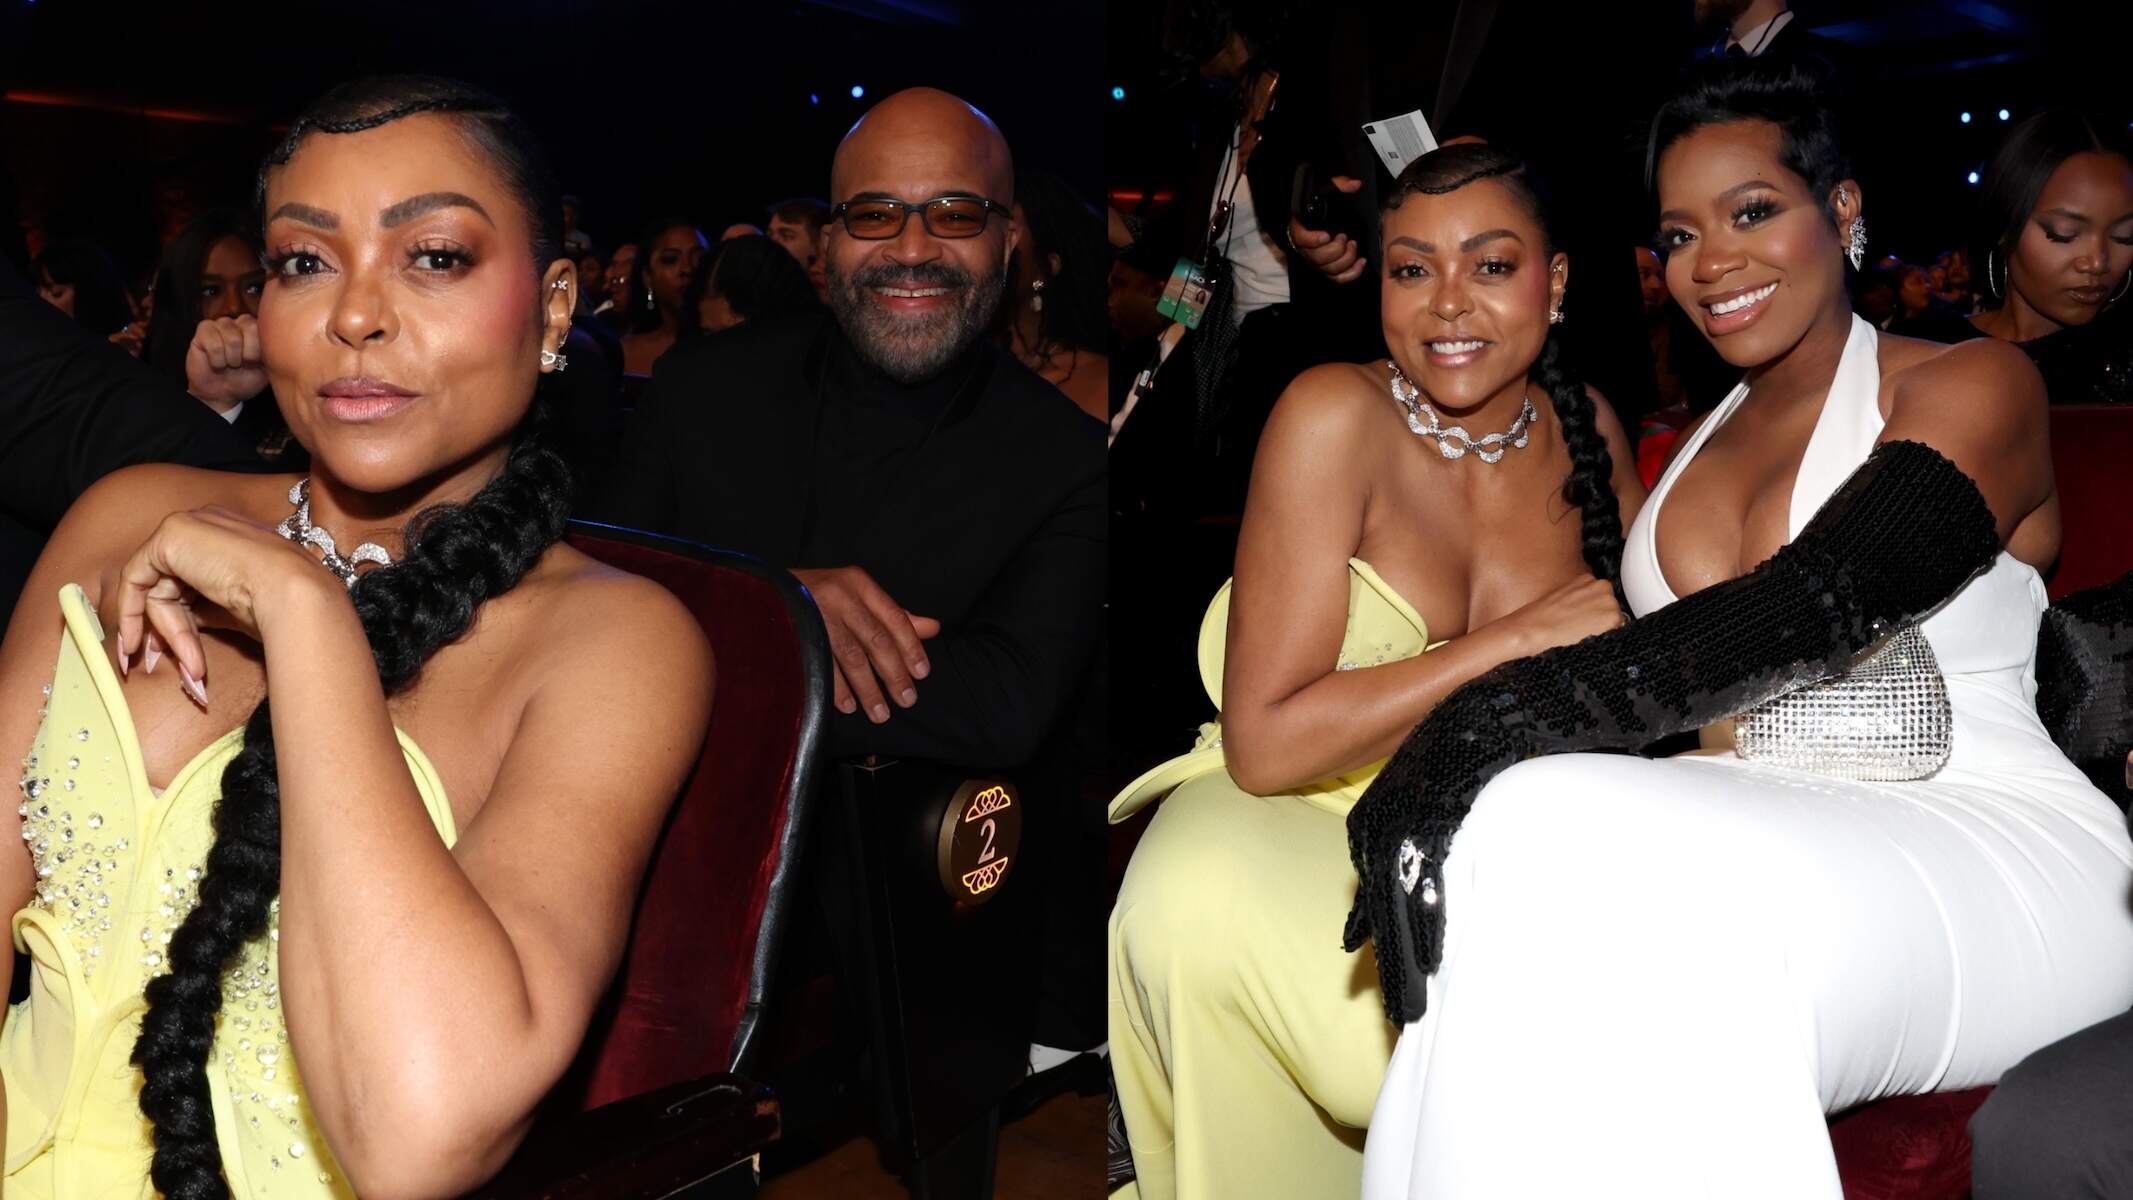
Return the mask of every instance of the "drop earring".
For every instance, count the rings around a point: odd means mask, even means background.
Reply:
[[[1043,294],[1045,287],[1045,280],[1036,280],[1031,283],[1030,288],[1031,294],[1030,307],[1033,312],[1041,312],[1043,308]]]
[[[1855,217],[1849,227],[1849,243],[1846,254],[1855,272],[1863,269],[1867,240],[1863,217]]]

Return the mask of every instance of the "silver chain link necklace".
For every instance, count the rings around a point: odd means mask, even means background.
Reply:
[[[1494,464],[1502,459],[1507,448],[1525,448],[1528,443],[1528,429],[1538,415],[1529,393],[1522,399],[1521,412],[1507,430],[1473,439],[1462,426],[1444,427],[1432,407],[1420,398],[1420,391],[1403,373],[1397,363],[1389,360],[1391,375],[1391,395],[1404,411],[1408,428],[1416,435],[1435,439],[1440,452],[1445,459],[1459,459],[1472,450],[1484,463]]]
[[[392,565],[388,552],[375,543],[365,542],[359,545],[344,559],[339,553],[334,539],[328,531],[312,524],[309,513],[308,477],[295,483],[288,492],[288,498],[297,510],[277,526],[276,534],[293,542],[314,547],[322,553],[322,565],[337,575],[351,589],[357,581],[356,565],[365,562],[386,566]]]

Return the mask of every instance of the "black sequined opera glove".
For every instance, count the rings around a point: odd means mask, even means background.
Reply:
[[[2133,751],[2133,573],[2115,582],[2067,596],[2048,610],[2040,626],[2036,666],[2038,714],[2053,740],[2075,765],[2124,809],[2133,795],[2127,772],[2129,751]]]
[[[1348,816],[1350,852],[1361,882],[1346,928],[1344,947],[1352,952],[1374,939],[1385,1011],[1396,1024],[1416,1020],[1425,1008],[1424,981],[1440,962],[1445,916],[1440,869],[1453,836],[1485,783],[1528,756],[1581,751],[1625,751],[1738,714],[1790,689],[1834,675],[1887,631],[1930,612],[1994,559],[2000,548],[1993,516],[1975,484],[1944,456],[1919,442],[1884,443],[1841,485],[1794,540],[1747,575],[1715,585],[1605,634],[1501,665],[1452,692],[1404,741]]]

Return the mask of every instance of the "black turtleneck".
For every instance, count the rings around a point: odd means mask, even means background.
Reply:
[[[989,345],[982,343],[965,352],[931,378],[908,384],[895,380],[862,357],[837,325],[828,322],[820,340],[820,367],[810,374],[820,406],[814,462],[814,488],[794,567],[830,567],[861,562],[866,556],[865,529],[849,515],[874,512],[912,482],[902,477],[942,425],[964,416],[989,376],[992,365]]]
[[[944,632],[927,645],[933,671],[917,685],[919,704],[876,727],[860,715],[831,714],[830,750],[837,755],[904,755],[974,768],[1012,768],[1028,759],[1061,710],[1093,650],[1102,614],[1105,560],[1103,428],[987,338],[931,381],[899,385],[860,358],[832,317],[746,323],[727,336],[681,345],[661,357],[628,430],[610,493],[592,516],[749,553],[786,568],[859,566],[907,611],[941,620]]]

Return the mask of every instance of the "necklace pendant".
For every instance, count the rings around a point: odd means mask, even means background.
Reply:
[[[1510,444],[1515,448],[1525,448],[1528,443],[1528,435],[1522,431]]]
[[[1454,460],[1464,457],[1467,452],[1467,447],[1463,445],[1454,443],[1450,438],[1440,438],[1438,445],[1442,457],[1449,460]]]
[[[1501,460],[1505,452],[1501,447],[1493,450],[1481,449],[1476,451],[1478,457],[1485,463],[1493,464]]]

